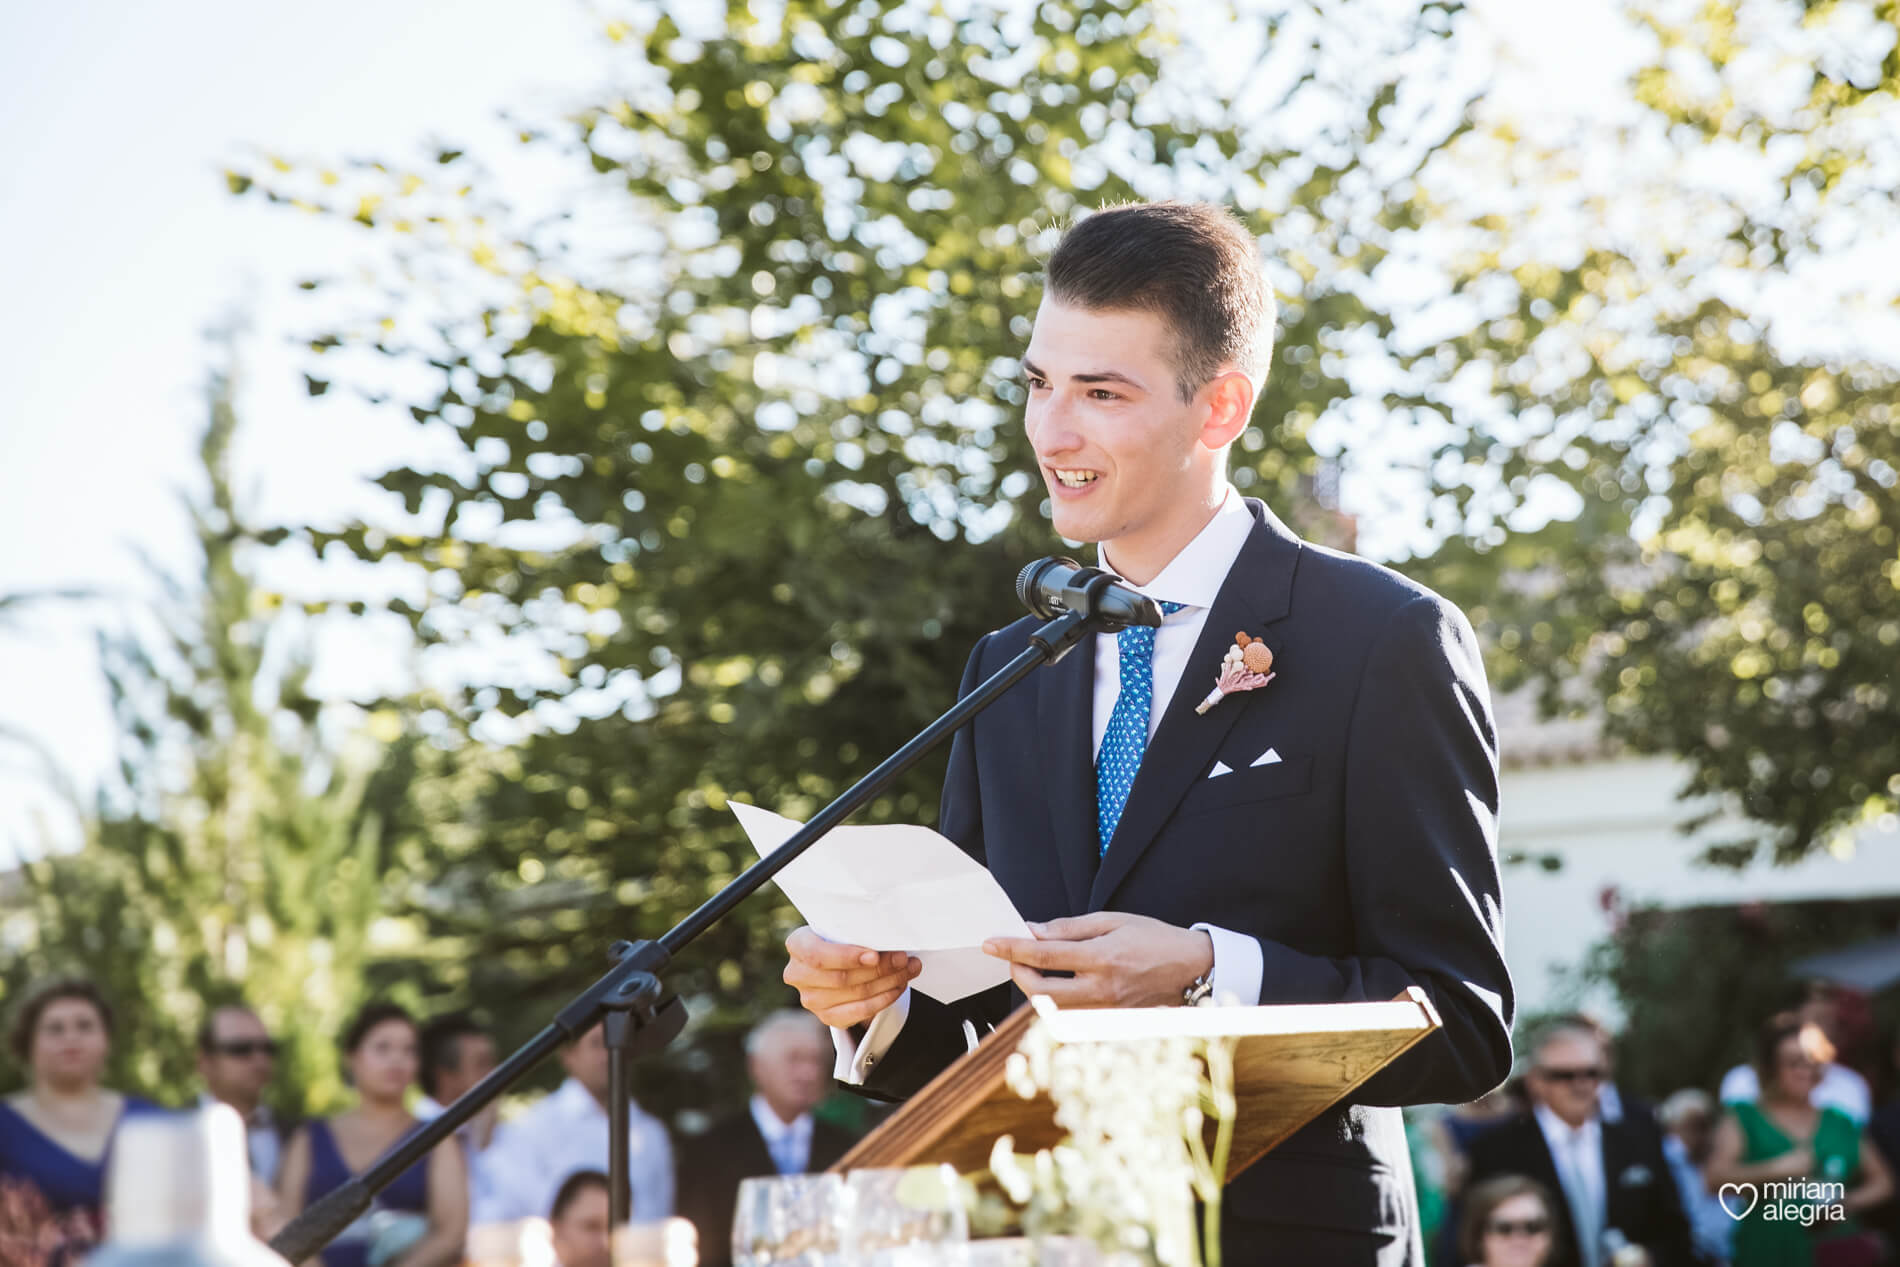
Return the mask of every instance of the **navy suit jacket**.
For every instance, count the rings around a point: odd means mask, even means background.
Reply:
[[[1247,500],[1256,522],[1226,580],[1140,766],[1112,841],[1098,858],[1091,724],[1095,654],[1092,637],[979,715],[954,740],[941,810],[941,831],[987,865],[1028,921],[1110,910],[1146,915],[1183,927],[1202,921],[1259,939],[1264,963],[1261,1003],[1385,1001],[1416,985],[1432,999],[1444,1027],[1238,1177],[1224,1198],[1232,1217],[1416,1237],[1415,1192],[1397,1105],[1475,1100],[1508,1075],[1513,996],[1503,956],[1497,838],[1497,741],[1479,651],[1463,614],[1428,590],[1369,561],[1302,542],[1259,501]],[[962,1019],[995,1024],[1021,997],[1005,986],[948,1008],[914,995],[909,1020],[865,1082],[872,1092],[909,1095],[964,1050]],[[1195,714],[1238,630],[1263,638],[1274,654],[1275,680]],[[965,694],[1022,650],[1038,622],[1028,618],[983,638],[970,658],[961,689]],[[1281,761],[1251,766],[1271,746]],[[1217,759],[1233,771],[1209,778]]]

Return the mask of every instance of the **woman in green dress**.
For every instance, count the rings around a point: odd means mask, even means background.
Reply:
[[[1758,1103],[1733,1103],[1719,1126],[1706,1167],[1706,1178],[1731,1214],[1739,1215],[1733,1243],[1733,1267],[1841,1267],[1878,1261],[1879,1248],[1854,1216],[1888,1199],[1893,1189],[1889,1172],[1859,1126],[1836,1108],[1817,1109],[1810,1099],[1833,1049],[1818,1027],[1782,1013],[1762,1027],[1755,1058],[1762,1093]]]

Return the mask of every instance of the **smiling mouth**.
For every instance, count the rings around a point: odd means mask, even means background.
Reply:
[[[1094,482],[1099,478],[1099,473],[1093,471],[1049,468],[1060,483],[1069,488],[1079,488]]]

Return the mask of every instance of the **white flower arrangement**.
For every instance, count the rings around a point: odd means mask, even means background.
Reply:
[[[1042,1024],[1036,1024],[1009,1059],[1006,1074],[1010,1087],[1026,1099],[1048,1093],[1066,1137],[1057,1145],[1028,1157],[1014,1153],[1012,1137],[1000,1137],[991,1155],[991,1176],[1020,1212],[1022,1228],[1030,1236],[1072,1234],[1094,1239],[1116,1264],[1152,1264],[1156,1267],[1203,1267],[1202,1240],[1206,1247],[1205,1267],[1220,1267],[1219,1228],[1220,1197],[1235,1117],[1232,1039],[1056,1044]],[[1203,1202],[1202,1237],[1195,1233],[1194,1198]],[[1204,1140],[1208,1121],[1216,1123],[1211,1151]]]

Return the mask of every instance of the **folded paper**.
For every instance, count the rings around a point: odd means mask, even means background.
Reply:
[[[932,829],[915,825],[865,825],[834,828],[774,877],[811,929],[832,941],[915,954],[923,967],[912,988],[945,1004],[1010,980],[1008,962],[982,953],[982,942],[993,937],[1029,938],[1033,934],[993,876],[959,847]],[[746,803],[728,802],[761,858],[783,846],[802,826],[799,822]]]

